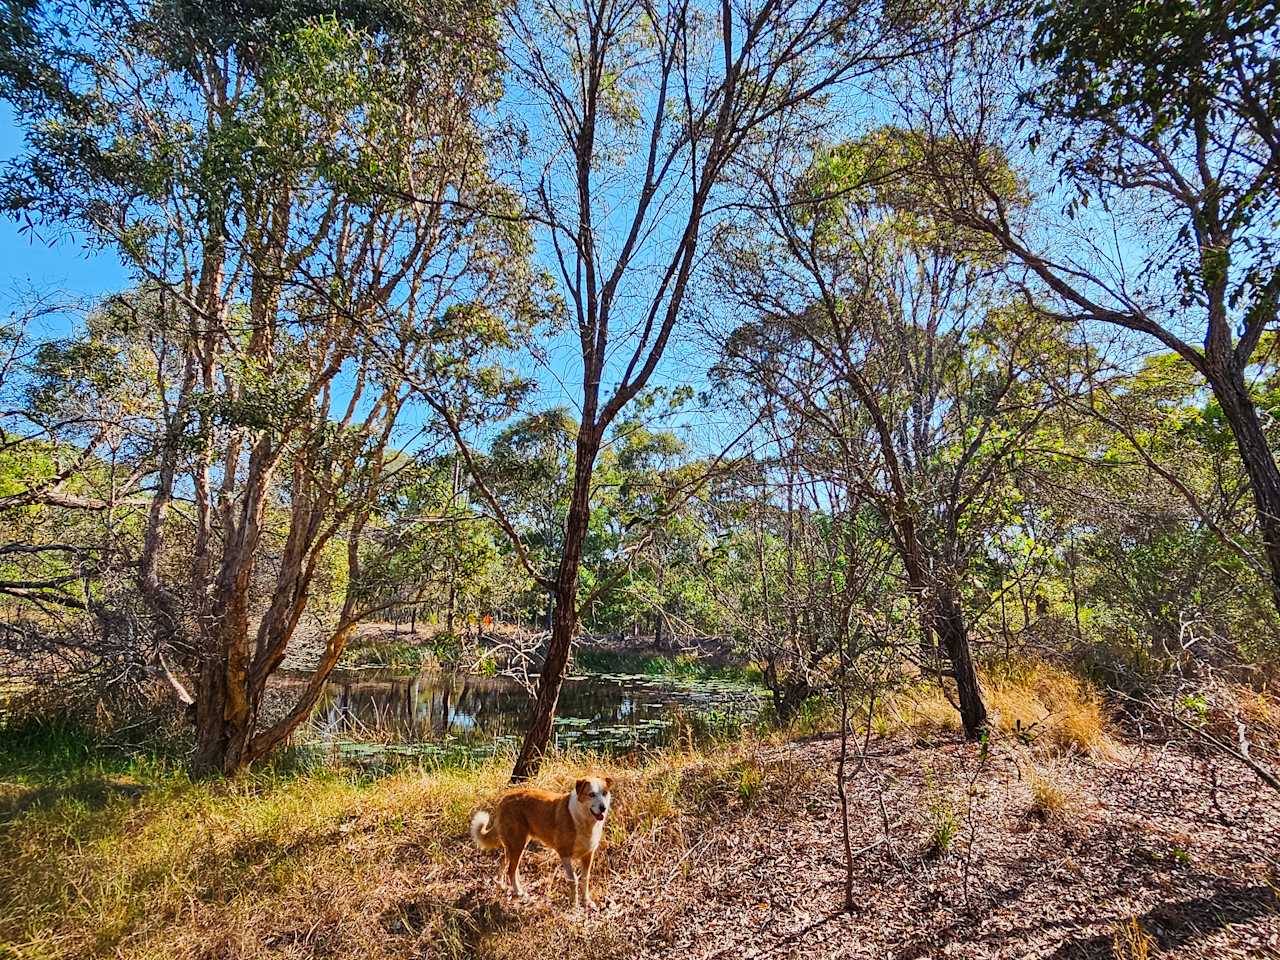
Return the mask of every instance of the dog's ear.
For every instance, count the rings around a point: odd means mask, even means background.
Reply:
[[[578,779],[575,783],[574,789],[576,794],[581,797],[589,791],[590,787],[590,781],[587,779]]]
[[[604,787],[606,792],[611,792],[613,784],[613,778],[609,777],[604,777]]]

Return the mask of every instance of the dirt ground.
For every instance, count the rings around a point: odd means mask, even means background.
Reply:
[[[753,798],[731,797],[687,827],[680,854],[654,849],[651,863],[614,864],[603,855],[601,914],[575,921],[553,940],[581,942],[620,956],[711,958],[747,957],[1006,958],[1280,958],[1280,798],[1236,765],[1166,746],[1127,746],[1114,758],[1045,761],[1017,749],[997,749],[983,762],[971,746],[958,743],[921,747],[899,740],[873,743],[871,764],[847,777],[854,861],[852,916],[842,911],[844,877],[839,809],[833,775],[838,743],[825,739],[774,747],[760,758],[765,784]],[[474,879],[459,902],[483,909],[489,933],[540,926],[565,907],[568,891],[553,857],[543,850],[525,861],[534,897],[514,904],[474,877],[487,874],[475,853],[461,866]],[[1036,807],[1034,783],[1053,796],[1052,811]],[[945,850],[934,840],[940,826],[954,832]]]

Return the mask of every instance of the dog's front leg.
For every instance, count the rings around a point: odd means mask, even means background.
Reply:
[[[582,858],[581,893],[581,903],[586,910],[591,911],[596,910],[596,905],[592,899],[589,886],[590,876],[594,855],[594,851],[588,851]]]
[[[562,866],[566,876],[569,880],[573,889],[573,903],[576,907],[578,900],[579,879],[577,870],[571,857],[562,857]]]

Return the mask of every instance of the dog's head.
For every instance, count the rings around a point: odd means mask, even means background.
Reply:
[[[590,812],[597,821],[604,821],[612,802],[611,790],[613,780],[607,777],[599,778],[582,778],[576,781],[574,790],[578,803]]]

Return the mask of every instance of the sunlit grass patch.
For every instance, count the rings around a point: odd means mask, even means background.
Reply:
[[[735,664],[719,663],[695,653],[682,653],[664,654],[611,650],[583,646],[574,652],[574,665],[577,670],[595,674],[625,674],[688,680],[725,680],[756,684],[761,681],[761,671],[755,663]]]
[[[1025,660],[1004,664],[984,674],[984,687],[1000,730],[1017,734],[1049,752],[1075,752],[1087,754],[1106,754],[1112,749],[1101,699],[1087,683],[1063,668],[1040,661]]]
[[[907,730],[921,737],[940,735],[953,735],[961,730],[960,715],[936,682],[925,681],[913,684],[896,691],[877,708],[877,716],[884,718],[883,722],[872,721],[880,730],[886,733],[896,730]]]
[[[981,671],[980,679],[992,726],[998,735],[1013,737],[1050,754],[1075,753],[1107,755],[1114,749],[1100,696],[1084,681],[1060,667],[1038,661],[1017,661]],[[872,722],[876,733],[906,730],[921,738],[959,733],[961,725],[957,708],[937,680],[919,680],[892,692],[878,708]]]
[[[406,767],[383,776],[307,763],[266,767],[236,779],[191,783],[177,766],[98,758],[91,742],[70,737],[61,753],[42,766],[11,752],[0,758],[8,813],[0,837],[0,940],[15,958],[258,957],[292,952],[377,957],[511,955],[518,943],[579,941],[608,956],[615,945],[606,922],[564,916],[569,899],[558,870],[533,857],[527,869],[536,886],[534,907],[507,906],[489,890],[497,857],[473,849],[466,830],[472,810],[491,803],[506,787],[510,756],[462,767],[427,770]],[[551,755],[533,783],[562,791],[578,776],[597,773],[615,777],[615,804],[597,874],[597,899],[615,882],[637,889],[682,877],[691,822],[712,812],[721,817],[767,799],[800,774],[762,761],[751,744],[719,745],[711,754],[683,748],[649,753],[631,765],[576,750]]]
[[[1130,918],[1129,920],[1115,925],[1112,931],[1112,954],[1115,960],[1147,960],[1152,954],[1154,939],[1136,918]]]

